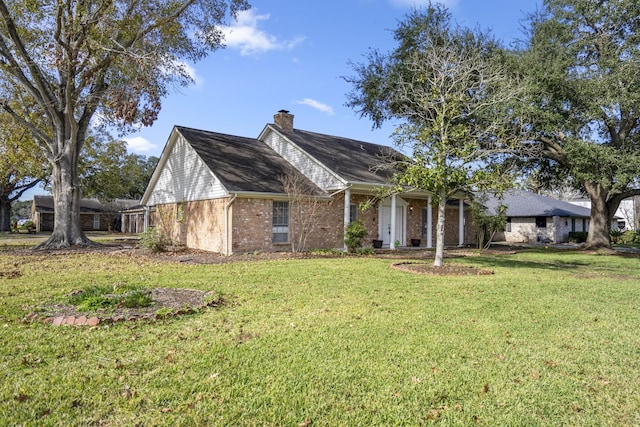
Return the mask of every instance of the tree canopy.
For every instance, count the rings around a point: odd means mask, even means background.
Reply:
[[[546,0],[542,9],[529,17],[528,40],[515,54],[515,64],[524,80],[527,91],[526,101],[520,105],[526,109],[520,112],[527,121],[538,155],[527,157],[538,181],[554,186],[567,182],[590,196],[592,209],[587,247],[610,247],[609,233],[611,221],[621,200],[640,193],[640,3],[634,0]]]
[[[518,95],[520,89],[510,77],[502,48],[488,33],[458,26],[453,23],[450,14],[444,6],[436,4],[424,9],[415,9],[400,23],[393,34],[399,46],[387,55],[373,50],[368,54],[366,64],[354,64],[355,76],[346,78],[354,87],[348,95],[348,105],[372,120],[375,126],[380,126],[384,121],[392,119],[398,122],[394,135],[395,143],[408,157],[395,162],[394,191],[400,193],[410,188],[429,191],[438,205],[438,216],[436,230],[436,267],[443,264],[445,211],[447,199],[457,193],[459,197],[464,197],[464,192],[480,188],[501,188],[510,177],[500,160],[513,149],[513,145],[520,135],[504,110]]]
[[[0,113],[0,231],[9,231],[11,219],[11,204],[20,198],[25,192],[41,183],[48,175],[49,169],[45,158],[42,154],[32,136],[27,130],[15,124],[9,115]]]
[[[117,199],[141,199],[159,158],[152,156],[148,158],[142,155],[128,153],[126,142],[119,140],[104,141],[98,137],[93,136],[88,139],[79,167],[79,181],[84,197],[91,197],[96,198],[105,203],[111,202]]]
[[[161,100],[175,85],[186,85],[192,80],[184,61],[196,61],[223,45],[221,26],[237,12],[249,8],[246,0],[110,0],[91,2],[67,0],[36,0],[30,1],[0,0],[0,107],[18,123],[29,131],[52,166],[52,186],[56,209],[53,234],[44,246],[60,247],[90,243],[80,229],[79,214],[80,188],[78,182],[78,164],[89,128],[97,122],[124,127],[135,124],[150,125],[156,118],[161,106]],[[25,101],[26,112],[13,108],[10,101],[17,91]]]

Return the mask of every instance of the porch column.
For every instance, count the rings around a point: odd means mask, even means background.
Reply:
[[[433,223],[432,206],[432,196],[430,195],[428,196],[427,211],[427,228],[428,226],[427,233],[427,248],[432,248],[433,244],[432,239],[433,239],[432,232]]]
[[[463,199],[459,199],[459,246],[463,246],[464,244],[464,201]]]
[[[143,224],[143,230],[141,231],[146,231],[148,229],[149,225],[149,208],[148,206],[144,206],[143,209],[144,209]],[[141,232],[140,231],[136,231],[139,232]]]
[[[396,196],[394,193],[391,197],[390,228],[390,250],[396,249],[395,245],[396,235]]]
[[[344,231],[346,232],[348,225],[349,227],[350,219],[350,188],[346,188],[344,192],[344,206],[343,217]],[[344,248],[344,250],[347,251],[347,247],[345,243]]]

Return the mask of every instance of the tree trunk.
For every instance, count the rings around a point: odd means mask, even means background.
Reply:
[[[446,208],[447,196],[445,191],[441,191],[439,195],[438,208],[438,212],[436,228],[436,247],[434,264],[433,265],[437,267],[443,267],[444,252],[445,232],[445,222]]]
[[[611,212],[611,205],[607,201],[607,192],[600,184],[588,183],[583,184],[591,200],[591,206],[590,221],[587,240],[584,246],[587,249],[611,248],[610,232],[611,226],[611,221],[617,205]]]
[[[7,196],[0,195],[0,231],[5,232],[11,231],[11,202]]]
[[[52,164],[52,190],[54,202],[54,226],[52,234],[46,241],[38,245],[35,249],[57,249],[72,246],[87,246],[96,245],[82,233],[80,218],[80,206],[81,192],[77,182],[77,163],[72,155],[64,155]]]

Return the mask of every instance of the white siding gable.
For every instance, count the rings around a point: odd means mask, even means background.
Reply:
[[[326,191],[331,190],[341,189],[345,187],[345,183],[315,159],[299,147],[276,132],[272,131],[267,131],[261,139],[261,140],[269,146],[315,184],[322,189]]]
[[[167,155],[166,161],[163,165],[147,204],[152,206],[160,204],[211,199],[225,197],[228,193],[221,183],[194,150],[180,134],[176,132],[176,139]]]

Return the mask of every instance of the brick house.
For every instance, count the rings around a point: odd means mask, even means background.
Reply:
[[[523,190],[513,189],[504,193],[502,200],[491,198],[485,204],[490,211],[495,211],[500,202],[506,206],[507,223],[504,231],[497,234],[493,240],[497,241],[535,243],[564,243],[569,241],[569,232],[587,232],[589,228],[590,209],[539,194]]]
[[[128,207],[139,203],[137,200],[117,199],[106,206],[97,199],[93,198],[83,198],[80,202],[80,226],[83,231],[111,231],[119,229],[120,217],[120,211]],[[54,227],[54,203],[53,196],[45,195],[35,195],[33,199],[31,217],[37,232],[46,231],[52,231]]]
[[[175,126],[171,133],[141,202],[149,214],[147,221],[179,243],[188,247],[228,254],[261,251],[289,250],[303,236],[305,249],[344,248],[344,230],[351,221],[361,220],[368,231],[367,241],[370,246],[374,239],[382,242],[383,247],[408,246],[411,242],[432,248],[435,237],[436,206],[432,206],[430,193],[411,190],[376,202],[371,209],[361,210],[361,203],[371,199],[380,187],[387,185],[391,172],[379,167],[385,158],[400,154],[388,147],[351,139],[295,129],[293,125],[293,115],[282,109],[274,117],[274,123],[267,124],[257,138],[249,138]],[[446,214],[446,245],[461,245],[475,240],[475,231],[471,226],[470,215],[462,199],[449,201]],[[298,199],[297,194],[304,194],[304,202]]]

